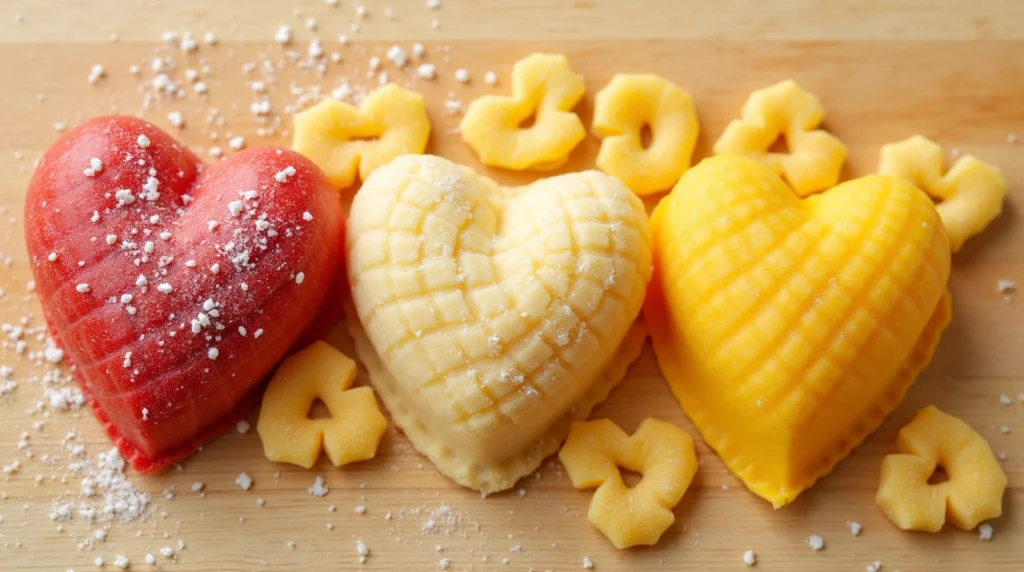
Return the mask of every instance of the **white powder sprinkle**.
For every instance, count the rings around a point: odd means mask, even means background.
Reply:
[[[216,347],[212,347],[208,349],[208,358],[212,360],[216,360],[219,355],[219,351]]]
[[[60,349],[53,345],[51,340],[50,344],[45,348],[44,353],[44,358],[47,362],[56,364],[61,362],[63,360],[64,354],[63,350]]]
[[[171,111],[167,116],[169,122],[174,126],[178,128],[182,128],[185,124],[185,120],[183,114],[177,111]]]
[[[242,149],[245,145],[245,138],[241,136],[237,136],[229,139],[229,147],[234,150],[238,150]]]
[[[157,286],[157,290],[165,295],[169,294],[173,291],[173,287],[167,283],[162,283]]]
[[[812,550],[817,551],[823,550],[824,546],[824,541],[822,537],[818,535],[811,535],[805,542],[810,546]]]
[[[185,32],[183,35],[179,45],[181,50],[187,53],[192,52],[196,50],[198,46],[196,41],[193,37],[189,32]]]
[[[442,558],[439,562],[439,567],[444,570],[445,570],[449,569],[450,565],[450,559],[448,558]]]
[[[408,60],[408,56],[404,49],[397,45],[393,45],[386,51],[386,56],[396,67],[401,68],[405,66]]]
[[[90,285],[86,283],[80,283],[75,286],[78,293],[86,293],[90,292]]]
[[[753,567],[756,563],[756,556],[754,550],[746,550],[743,555],[743,562],[749,567]]]
[[[129,559],[124,555],[117,555],[115,558],[114,565],[119,568],[123,569],[127,569],[129,565]]]
[[[228,209],[232,216],[238,216],[242,212],[244,208],[242,202],[238,200],[234,200],[228,204]]]
[[[244,490],[248,491],[251,487],[253,483],[252,478],[246,473],[242,471],[235,480],[234,483]]]
[[[1008,395],[1004,394],[1000,396],[1000,403],[1005,406],[1010,406],[1013,402],[1013,401]]]
[[[290,27],[286,25],[281,25],[277,30],[274,36],[274,40],[278,43],[285,45],[291,43],[292,39],[292,31]]]
[[[279,182],[283,183],[288,181],[292,177],[296,174],[296,170],[293,166],[289,166],[275,174],[275,179]]]
[[[351,88],[348,83],[342,83],[341,85],[332,91],[332,97],[337,100],[342,101],[346,100],[352,93]]]
[[[422,63],[417,68],[417,74],[420,78],[424,79],[433,80],[436,76],[436,68],[434,64],[428,63]]]
[[[119,189],[114,193],[115,198],[118,202],[118,207],[128,205],[134,202],[135,198],[131,191],[127,189]],[[98,219],[98,215],[96,218]]]
[[[124,354],[123,364],[123,368],[131,368],[132,366],[131,355],[132,357],[132,352],[129,351]]]
[[[144,134],[140,134],[137,138],[136,142],[139,147],[144,149],[149,147],[151,143],[150,139]]]
[[[145,184],[142,185],[142,195],[146,201],[155,201],[160,198],[160,194],[157,190],[160,186],[160,181],[155,177],[151,177],[145,180]]]
[[[584,556],[583,559],[582,564],[584,569],[594,569],[595,566],[590,556]]]
[[[983,523],[978,527],[979,533],[979,539],[983,541],[990,541],[993,537],[993,527],[987,523]]]
[[[305,277],[304,272],[298,272],[295,277],[295,281],[297,285],[301,285],[303,282]]]
[[[104,65],[96,64],[91,67],[89,76],[88,77],[88,82],[92,84],[95,83],[106,75],[105,72]]]
[[[854,536],[859,536],[862,531],[862,526],[859,522],[853,521],[847,521],[847,525]]]
[[[259,338],[264,332],[265,331],[261,328],[259,329],[257,329],[254,333],[254,338]]]
[[[144,275],[140,274],[137,279],[135,283],[136,286],[140,288],[146,288],[148,285],[148,281],[146,277]]]
[[[89,177],[93,177],[102,172],[103,168],[103,162],[98,158],[94,157],[90,159],[90,166],[84,170],[84,174]]]
[[[498,83],[498,78],[494,71],[488,71],[485,75],[484,80],[487,85],[493,86]]]
[[[444,103],[445,108],[448,113],[452,115],[460,114],[464,111],[464,107],[461,101],[456,99],[447,99]]]
[[[1012,292],[1017,290],[1017,286],[1015,281],[1002,279],[998,281],[997,286],[1000,293],[1007,293]]]
[[[77,504],[78,514],[91,522],[106,522],[114,520],[129,522],[145,516],[150,497],[148,493],[138,491],[124,475],[125,462],[115,447],[107,452],[98,454],[96,464],[83,460],[74,461],[70,468],[81,477],[81,496]],[[67,450],[74,456],[80,457],[85,448],[72,443]],[[94,535],[99,541],[105,537],[105,532],[101,536]]]
[[[321,42],[316,39],[312,39],[308,47],[308,56],[314,59],[319,58],[324,55],[324,50]]]
[[[467,70],[462,68],[456,70],[454,75],[455,79],[460,83],[465,84],[469,82],[470,78],[469,74]]]
[[[245,420],[241,420],[236,423],[236,431],[240,434],[246,434],[250,430],[251,426],[249,422]]]
[[[325,483],[323,477],[318,475],[315,479],[314,483],[308,489],[308,493],[313,496],[318,497],[323,497],[328,494],[329,490]]]

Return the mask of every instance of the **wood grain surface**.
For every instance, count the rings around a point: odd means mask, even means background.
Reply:
[[[428,151],[479,167],[479,163],[454,131],[460,116],[445,111],[448,98],[467,104],[479,93],[504,93],[511,64],[535,50],[564,52],[587,80],[588,96],[578,110],[588,123],[593,96],[615,72],[648,71],[663,75],[693,93],[702,125],[697,156],[703,155],[752,90],[791,76],[820,97],[827,109],[827,127],[850,147],[846,178],[872,172],[881,145],[919,132],[960,153],[972,153],[1000,167],[1012,184],[1003,216],[955,256],[953,274],[954,318],[933,362],[883,427],[817,486],[780,511],[746,491],[698,438],[701,471],[676,512],[677,521],[654,548],[617,551],[585,520],[590,492],[576,491],[553,459],[517,490],[483,499],[443,478],[392,429],[374,460],[336,470],[324,459],[311,471],[265,461],[256,431],[219,437],[175,471],[130,480],[153,495],[148,520],[95,526],[76,516],[60,523],[49,518],[54,499],[79,499],[82,479],[69,472],[61,442],[67,431],[81,432],[90,458],[110,447],[90,413],[51,411],[35,378],[46,369],[27,358],[46,346],[34,334],[25,337],[29,351],[19,356],[10,337],[0,346],[0,364],[11,367],[18,387],[0,398],[0,464],[20,463],[20,470],[0,475],[0,570],[90,570],[100,555],[110,570],[117,555],[127,556],[132,570],[148,570],[147,552],[165,569],[196,571],[273,570],[439,570],[446,561],[449,570],[582,570],[586,556],[598,571],[744,570],[743,551],[755,550],[760,571],[862,570],[879,560],[887,571],[1020,571],[1024,565],[1024,402],[1024,301],[998,292],[998,279],[1024,281],[1024,143],[1012,145],[1012,134],[1024,135],[1024,1],[816,1],[528,0],[444,0],[433,10],[421,0],[363,0],[369,14],[359,17],[356,0],[274,2],[270,0],[110,0],[103,2],[5,0],[0,8],[0,285],[0,323],[41,327],[24,248],[22,206],[33,163],[60,134],[53,127],[112,112],[139,114],[168,129],[209,159],[213,145],[230,154],[229,137],[244,136],[247,145],[288,144],[289,107],[316,86],[327,96],[345,77],[354,88],[370,89],[379,80],[367,77],[367,59],[377,55],[393,79],[425,93],[434,130]],[[898,531],[874,505],[880,459],[895,450],[895,433],[927,403],[959,416],[987,436],[1004,461],[1010,484],[991,542],[952,528],[935,535]],[[670,395],[648,348],[610,399],[596,411],[631,431],[648,415],[675,422],[698,437]],[[421,41],[439,76],[429,81],[395,69],[383,55],[394,42],[408,50]],[[170,77],[184,86],[186,96],[152,97],[153,57],[171,58]],[[323,75],[303,64],[313,37],[342,61],[327,61]],[[261,96],[250,87],[253,80],[265,80],[273,112],[262,122],[249,109]],[[563,171],[591,167],[598,140],[588,137]],[[169,30],[192,33],[200,47],[189,54],[160,39]],[[283,47],[272,40],[279,25],[291,25],[295,41]],[[196,68],[209,93],[197,95],[183,73]],[[323,499],[306,492],[320,474],[331,490]],[[490,172],[503,181],[528,181],[536,174]],[[105,541],[78,548],[98,528],[108,528]],[[810,534],[822,535],[826,549],[815,553],[805,542]],[[183,113],[187,125],[175,130],[166,117],[171,110]],[[254,479],[248,492],[233,483],[242,470]],[[458,67],[471,72],[468,86],[452,79]],[[361,565],[355,547],[360,538],[370,549]],[[95,63],[106,73],[91,85],[87,79]],[[482,80],[491,69],[501,78],[495,87]],[[280,120],[272,135],[260,136],[257,130]],[[863,524],[860,536],[851,535],[847,520]],[[162,546],[175,546],[174,560],[159,555]],[[208,30],[219,39],[212,47],[201,39]],[[264,77],[264,60],[276,67],[272,78]],[[196,481],[204,483],[205,496],[191,491]],[[174,486],[173,501],[161,493]]]

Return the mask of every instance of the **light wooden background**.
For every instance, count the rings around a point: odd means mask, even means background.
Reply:
[[[53,413],[38,433],[25,411],[41,398],[41,388],[24,380],[39,370],[5,344],[0,350],[0,364],[13,366],[20,387],[0,400],[0,462],[21,461],[21,472],[0,476],[0,570],[92,570],[94,556],[127,555],[134,570],[151,569],[142,558],[182,539],[187,544],[175,563],[159,559],[167,570],[435,570],[446,557],[452,570],[580,570],[587,555],[598,570],[741,570],[744,550],[756,550],[759,571],[862,570],[877,559],[890,571],[1014,571],[1024,569],[1024,403],[1024,299],[1005,300],[996,287],[998,279],[1024,280],[1024,145],[1009,145],[1009,134],[1024,136],[1024,3],[1004,0],[782,2],[635,0],[443,0],[440,10],[425,8],[423,0],[366,0],[368,18],[357,17],[355,0],[274,2],[270,0],[112,0],[101,2],[7,0],[0,5],[0,218],[0,250],[10,264],[0,266],[0,322],[39,321],[23,245],[22,201],[35,159],[59,136],[52,126],[110,112],[139,113],[153,56],[172,55],[175,78],[204,60],[216,75],[202,74],[210,95],[158,101],[142,115],[168,128],[167,112],[180,110],[189,122],[179,137],[202,152],[215,144],[227,149],[226,134],[245,136],[249,145],[288,143],[287,135],[260,138],[249,105],[258,98],[246,85],[241,66],[264,54],[275,62],[285,57],[272,38],[279,24],[291,25],[302,54],[313,36],[344,57],[322,77],[291,64],[268,89],[278,115],[295,98],[288,85],[336,87],[341,76],[367,87],[366,60],[394,43],[424,42],[440,78],[415,84],[428,98],[434,129],[430,151],[478,166],[453,129],[459,121],[442,106],[450,91],[466,105],[478,93],[506,91],[513,61],[537,49],[564,52],[587,79],[589,94],[579,111],[588,122],[593,94],[617,71],[648,71],[661,74],[693,92],[702,124],[700,155],[738,112],[749,91],[791,76],[819,95],[828,110],[827,126],[849,146],[848,177],[872,171],[881,144],[919,133],[999,165],[1012,183],[1004,215],[956,256],[952,277],[955,317],[934,361],[887,423],[829,477],[780,512],[747,492],[698,439],[702,467],[671,528],[656,548],[617,551],[585,521],[589,492],[576,492],[553,461],[522,485],[523,491],[483,498],[440,477],[400,436],[389,430],[377,459],[338,470],[323,462],[311,472],[266,462],[255,432],[220,437],[184,464],[184,470],[132,480],[154,494],[151,520],[111,527],[107,541],[87,551],[75,547],[93,529],[78,518],[59,526],[47,517],[53,497],[79,489],[78,479],[60,480],[67,461],[46,464],[41,454],[59,452],[59,440],[72,427],[86,435],[90,456],[108,447],[90,413]],[[976,532],[947,530],[937,535],[898,532],[873,503],[880,459],[894,450],[895,432],[921,407],[932,402],[987,434],[996,452],[1005,452],[1010,488],[992,542],[981,542]],[[609,416],[630,431],[646,416],[658,416],[693,430],[671,398],[648,349],[596,416]],[[167,30],[216,33],[220,43],[187,55],[159,41]],[[460,515],[460,523],[446,533],[426,534],[421,525],[444,502]],[[591,166],[597,140],[590,139],[575,152],[569,170]],[[323,474],[332,492],[321,500],[306,493],[316,474]],[[36,457],[28,459],[15,447],[22,431],[28,431]],[[254,488],[246,493],[232,483],[241,470],[254,477]],[[826,550],[813,553],[804,542],[812,532],[825,538]],[[227,121],[224,127],[209,126],[203,118],[216,106]],[[358,565],[355,546],[358,537],[371,548],[369,561]],[[105,66],[107,75],[92,86],[86,80],[93,63]],[[458,66],[472,72],[468,87],[451,80]],[[488,69],[503,79],[495,88],[482,84]],[[206,483],[205,499],[189,491],[194,480]],[[850,535],[847,520],[863,523],[861,536]],[[168,485],[177,487],[174,501],[159,496]],[[530,175],[497,174],[502,180],[528,180]],[[127,72],[133,63],[145,70],[138,79]],[[304,28],[308,16],[317,19],[317,32]],[[352,38],[350,47],[337,44],[341,32]],[[1002,393],[1013,397],[1013,405],[1000,405]]]

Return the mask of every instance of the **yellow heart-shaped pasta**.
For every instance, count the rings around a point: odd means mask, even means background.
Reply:
[[[786,180],[795,192],[801,197],[830,188],[838,183],[842,167],[846,157],[846,148],[837,137],[819,128],[825,113],[824,108],[815,95],[803,89],[792,80],[787,80],[752,92],[743,108],[741,118],[731,122],[713,146],[715,155],[731,154],[742,155],[762,162]],[[784,137],[789,152],[773,152],[770,147],[780,137]]]
[[[263,444],[266,457],[271,461],[286,462],[309,468],[319,459],[322,448],[335,466],[372,458],[387,427],[386,421],[379,409],[372,390],[366,387],[350,388],[356,377],[356,362],[321,340],[286,358],[272,377],[263,398],[257,429]],[[310,419],[307,414],[314,402],[320,399],[332,415],[330,419]]]
[[[460,129],[466,142],[486,165],[518,170],[549,170],[557,168],[566,162],[571,151],[585,138],[586,132],[581,120],[572,110],[584,95],[586,90],[583,78],[571,68],[566,57],[562,55],[537,53],[518,61],[512,70],[512,96],[487,95],[473,100],[460,123]],[[535,121],[530,127],[520,127],[531,118]]]
[[[646,195],[670,189],[688,168],[699,131],[699,123],[690,94],[674,84],[654,74],[618,74],[596,96],[592,126],[594,133],[603,138],[596,162],[598,169],[614,176],[639,195]],[[651,131],[651,140],[648,146],[644,146],[642,133],[645,126]]]
[[[971,530],[986,520],[1002,515],[1002,500],[1007,484],[1007,477],[987,441],[966,423],[939,410],[932,405],[920,411],[911,423],[900,429],[897,444],[901,453],[889,455],[882,462],[880,481],[876,499],[879,506],[895,525],[902,529],[939,532],[947,520],[962,530]],[[948,480],[935,484],[927,482],[938,467],[948,475]]]
[[[293,149],[311,159],[321,169],[336,188],[343,189],[353,185],[357,175],[364,181],[375,169],[401,155],[423,153],[429,139],[430,125],[422,95],[393,84],[387,84],[369,95],[358,108],[337,100],[328,98],[294,116]]]
[[[596,488],[588,513],[588,519],[619,549],[640,545],[654,545],[675,520],[673,510],[686,492],[698,468],[692,438],[678,426],[652,418],[646,418],[633,435],[627,435],[609,419],[575,422],[558,456],[576,489]],[[619,467],[642,474],[642,480],[633,487],[625,485]]]
[[[1003,201],[1007,190],[1007,182],[999,169],[970,155],[959,158],[948,172],[943,175],[943,153],[939,145],[921,136],[914,136],[902,141],[885,145],[881,148],[879,173],[904,178],[931,196],[942,201],[936,208],[949,234],[952,250],[956,253],[968,238],[979,233],[1001,213]]]
[[[874,175],[844,183],[819,195],[800,200],[769,167],[741,156],[711,157],[687,172],[651,217],[656,269],[644,308],[658,362],[684,410],[731,471],[753,491],[778,507],[786,504],[828,472],[881,423],[928,361],[951,312],[946,287],[950,264],[950,243],[929,197],[897,178]]]
[[[651,272],[650,234],[641,200],[612,177],[593,171],[548,178],[522,188],[503,188],[465,168],[435,156],[404,156],[377,170],[364,184],[352,203],[347,231],[348,270],[354,303],[349,322],[361,362],[395,422],[440,471],[465,486],[487,492],[507,489],[556,451],[574,419],[584,418],[622,377],[628,364],[638,355],[646,333],[635,324]]]

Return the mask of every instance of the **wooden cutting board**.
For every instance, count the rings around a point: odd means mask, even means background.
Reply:
[[[999,279],[1024,281],[1024,144],[1011,145],[1014,133],[1024,136],[1024,3],[1011,1],[799,2],[608,0],[444,0],[433,10],[421,0],[366,1],[366,17],[359,17],[356,0],[273,2],[269,0],[119,0],[67,3],[9,0],[0,9],[0,288],[0,322],[32,328],[24,355],[8,337],[0,350],[0,364],[12,367],[17,388],[0,398],[0,463],[21,468],[0,476],[0,570],[89,570],[100,555],[110,569],[119,554],[136,570],[148,570],[147,552],[167,570],[438,570],[447,562],[450,570],[582,570],[587,557],[597,570],[742,570],[745,550],[756,551],[759,571],[861,570],[879,560],[887,571],[1015,571],[1024,568],[1024,402],[1024,301],[997,291]],[[616,72],[655,72],[692,92],[703,127],[697,156],[703,155],[752,90],[791,76],[820,97],[827,109],[827,127],[849,145],[848,178],[873,171],[880,145],[919,133],[938,141],[951,153],[972,153],[1000,167],[1012,184],[1003,216],[955,256],[953,275],[954,318],[932,364],[884,426],[827,478],[779,512],[745,490],[698,438],[701,471],[677,511],[677,521],[655,548],[616,551],[585,519],[590,493],[575,491],[554,460],[514,491],[485,499],[442,478],[397,432],[389,431],[375,460],[337,470],[325,462],[308,471],[265,461],[256,432],[226,434],[174,470],[145,478],[129,473],[133,485],[153,494],[148,519],[100,526],[75,515],[59,523],[49,518],[55,502],[81,501],[81,478],[70,472],[62,439],[77,430],[91,460],[110,447],[88,411],[56,412],[45,399],[40,367],[26,356],[44,348],[23,240],[22,204],[34,161],[58,136],[54,124],[74,125],[95,114],[140,112],[208,156],[213,145],[230,154],[229,137],[244,136],[247,145],[288,144],[288,107],[317,85],[327,95],[347,77],[351,87],[367,90],[379,80],[367,77],[368,58],[379,56],[391,80],[411,84],[426,95],[434,130],[429,151],[480,166],[454,131],[460,116],[446,112],[446,99],[468,104],[477,94],[506,92],[511,64],[535,50],[564,52],[587,80],[588,95],[579,112],[589,122],[593,94]],[[1011,484],[991,542],[980,541],[977,532],[903,533],[892,526],[874,505],[880,459],[894,450],[895,433],[919,408],[930,403],[962,418],[987,436],[1000,454]],[[595,417],[609,416],[630,432],[647,415],[673,421],[697,435],[672,398],[648,349]],[[413,42],[423,42],[439,77],[419,81],[414,67],[398,72],[384,54],[395,42],[411,53]],[[170,78],[183,86],[187,96],[151,99],[154,56],[171,58]],[[323,76],[301,63],[314,36],[322,40],[327,62]],[[598,141],[590,138],[574,152],[566,171],[591,167]],[[188,31],[199,41],[189,54],[160,40],[165,31]],[[263,79],[273,111],[261,122],[249,106],[264,97],[250,85]],[[281,24],[293,28],[294,42],[283,48],[272,39]],[[331,492],[321,499],[307,493],[317,474],[323,476]],[[185,77],[187,67],[197,70],[208,91],[200,95]],[[823,537],[826,549],[814,553],[805,542],[811,533]],[[528,181],[534,174],[491,173],[505,181]],[[233,483],[243,470],[254,480],[248,492]],[[182,112],[186,127],[172,129],[167,113]],[[360,565],[355,545],[360,538],[371,552]],[[86,81],[95,63],[106,71],[93,85]],[[457,68],[470,71],[468,86],[452,79]],[[263,62],[287,63],[267,78]],[[99,528],[107,537],[79,548]],[[485,85],[485,72],[495,71],[499,85]],[[864,532],[854,537],[847,521],[860,522]],[[175,548],[174,560],[159,555],[163,546]],[[213,47],[202,40],[208,30],[219,39]],[[192,491],[193,482],[203,482],[204,496]]]

